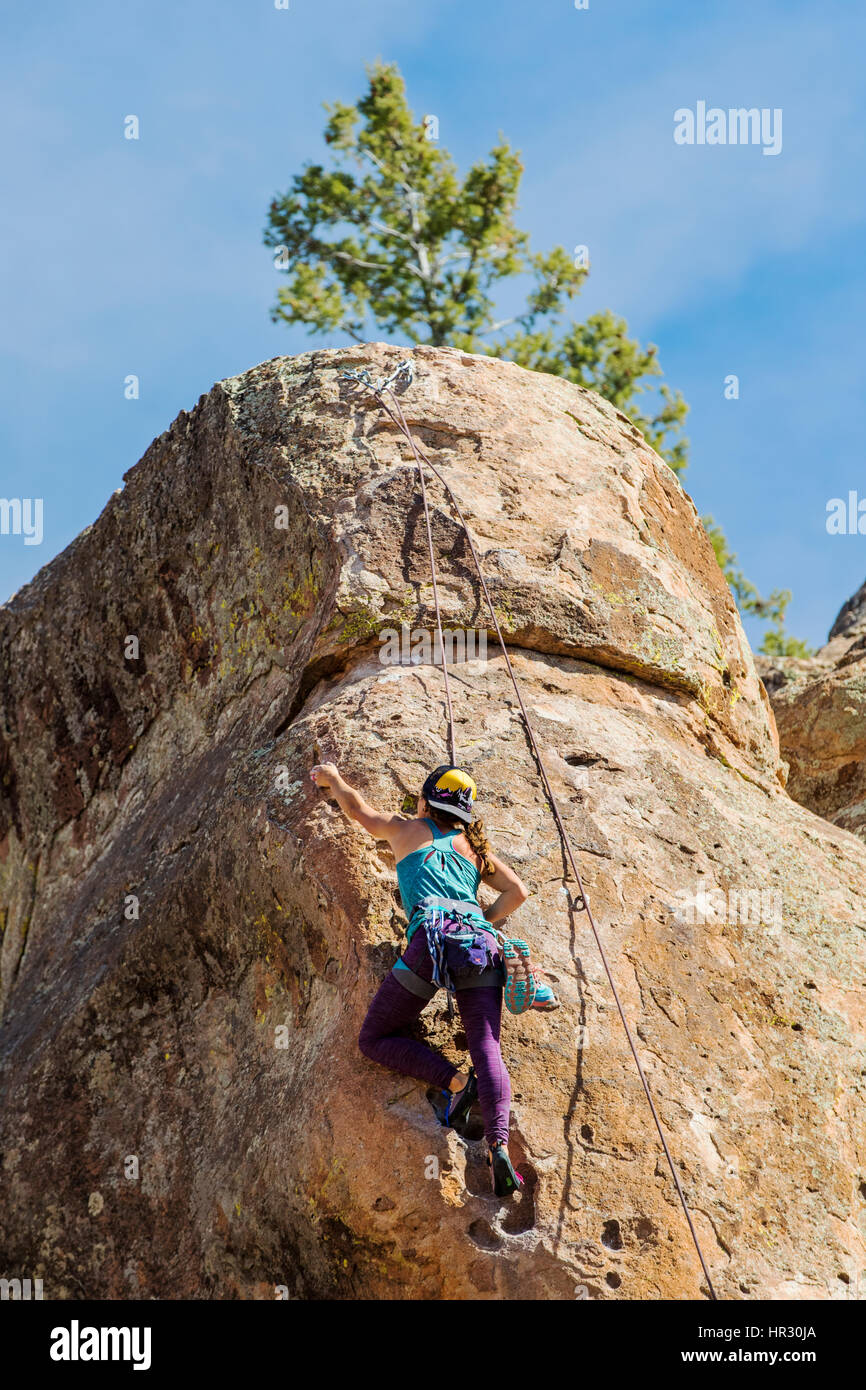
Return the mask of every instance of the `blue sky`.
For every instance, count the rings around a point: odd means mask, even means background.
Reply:
[[[378,57],[400,64],[414,112],[438,115],[441,140],[464,170],[504,133],[526,164],[518,219],[538,248],[589,245],[593,270],[576,306],[577,318],[607,306],[627,319],[632,334],[657,344],[667,380],[688,399],[691,464],[684,481],[699,509],[721,521],[747,575],[761,589],[791,587],[790,631],[820,645],[841,603],[866,578],[866,536],[826,534],[826,501],[855,489],[865,499],[864,221],[866,88],[862,75],[866,12],[857,1],[591,0],[585,12],[568,0],[436,0],[292,0],[286,12],[267,0],[152,0],[139,7],[85,0],[77,5],[6,8],[0,20],[4,178],[0,390],[1,496],[44,498],[44,543],[26,547],[22,536],[0,535],[0,599],[10,595],[91,521],[150,442],[217,380],[274,356],[337,343],[270,323],[268,312],[280,279],[261,240],[269,201],[309,159],[323,159],[323,101],[355,101],[365,88],[364,65]],[[782,108],[783,144],[776,157],[754,146],[677,146],[672,113],[701,100],[718,107]],[[123,139],[123,120],[131,112],[141,119],[141,140]],[[124,378],[139,375],[141,399],[124,399]],[[723,398],[728,373],[740,377],[740,399]]]

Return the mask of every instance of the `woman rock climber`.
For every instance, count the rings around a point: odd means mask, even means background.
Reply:
[[[477,787],[468,774],[453,766],[441,765],[425,779],[415,818],[380,813],[344,781],[333,763],[312,768],[312,781],[336,799],[342,811],[378,840],[387,840],[395,856],[398,882],[408,921],[408,948],[382,983],[369,1008],[358,1040],[362,1054],[384,1066],[442,1088],[448,1099],[444,1123],[459,1127],[477,1097],[483,1115],[495,1195],[508,1196],[523,1184],[507,1153],[511,1086],[500,1051],[500,1029],[505,971],[497,940],[486,927],[507,917],[528,898],[528,891],[516,874],[492,854],[482,823],[471,818]],[[453,987],[472,1063],[467,1073],[459,1070],[420,1041],[398,1035],[398,1030],[416,1019],[440,986]],[[547,1011],[558,1006],[550,987],[540,983],[533,1007]],[[500,893],[495,902],[482,911],[476,896],[481,881]]]

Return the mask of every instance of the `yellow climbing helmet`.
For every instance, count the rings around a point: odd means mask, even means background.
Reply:
[[[468,823],[472,821],[472,804],[477,796],[477,788],[473,779],[462,769],[449,765],[441,765],[429,774],[422,788],[421,794],[431,808],[439,809]]]

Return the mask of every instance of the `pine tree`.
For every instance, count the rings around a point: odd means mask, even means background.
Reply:
[[[651,445],[679,475],[687,466],[688,440],[681,434],[688,407],[679,392],[656,380],[662,375],[655,344],[644,347],[628,337],[626,321],[606,311],[563,326],[563,316],[589,273],[582,257],[557,246],[547,253],[531,251],[529,237],[514,223],[523,164],[502,135],[486,159],[473,164],[462,180],[449,153],[430,138],[432,117],[415,122],[398,67],[378,62],[368,70],[369,90],[356,106],[327,105],[325,140],[336,156],[331,166],[308,163],[287,192],[271,201],[264,239],[287,276],[271,311],[272,320],[306,325],[312,334],[344,333],[355,341],[367,341],[378,330],[430,345],[446,345],[508,359],[531,369],[553,373],[597,391],[630,417]],[[706,518],[718,560],[744,610],[773,621],[779,643],[785,606],[779,590],[763,600],[739,572],[718,525]],[[528,277],[524,311],[506,318],[497,317],[497,289],[514,276]]]

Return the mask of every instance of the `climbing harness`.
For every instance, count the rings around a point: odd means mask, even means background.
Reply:
[[[418,468],[425,519],[435,609],[447,708],[451,764],[457,764],[453,713],[440,610],[435,557],[424,467],[428,467],[441,484],[465,535],[516,698],[529,743],[577,891],[573,895],[566,886],[570,908],[586,913],[638,1073],[706,1281],[711,1300],[717,1298],[699,1240],[647,1079],[645,1075],[581,878],[574,852],[544,766],[522,694],[514,671],[471,532],[457,500],[447,480],[415,441],[394,388],[399,381],[408,386],[414,379],[414,364],[406,358],[387,376],[374,381],[368,369],[344,369],[341,374],[356,388],[366,388],[376,399],[380,407],[408,441]],[[391,396],[393,407],[384,399],[386,392]]]
[[[446,988],[450,1002],[455,990],[503,984],[503,969],[494,962],[494,953],[485,937],[497,935],[490,926],[480,927],[478,915],[466,912],[466,902],[455,899],[431,897],[420,899],[412,913],[413,930],[424,930],[433,966],[432,981],[428,982],[413,972],[400,958],[392,969],[402,984],[412,992],[429,999],[441,988]]]
[[[489,964],[490,951],[484,939],[484,933],[476,926],[472,927],[475,917],[456,908],[434,904],[425,909],[422,921],[433,966],[432,981],[452,993],[456,992],[454,950],[449,951],[449,946],[456,949],[456,954],[462,969],[480,974]]]
[[[504,982],[504,969],[494,961],[494,951],[484,936],[496,937],[491,926],[480,927],[477,915],[467,913],[464,900],[430,897],[423,898],[415,905],[409,925],[411,935],[416,930],[424,930],[433,966],[431,982],[413,972],[400,956],[391,969],[404,988],[427,1000],[432,999],[439,988],[446,988],[449,1005],[456,990],[496,985],[502,986]]]

